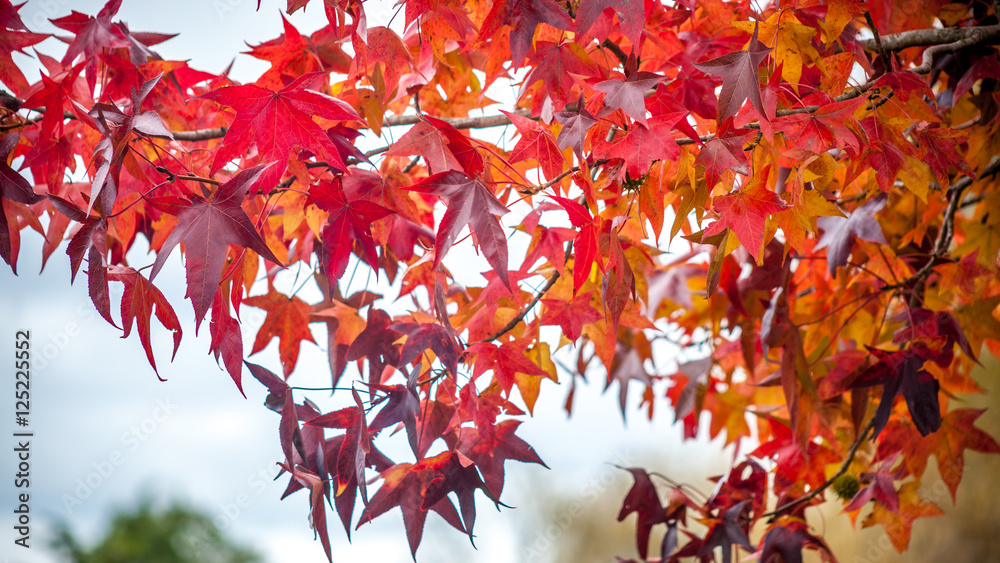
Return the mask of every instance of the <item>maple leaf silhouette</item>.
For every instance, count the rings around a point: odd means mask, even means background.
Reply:
[[[505,214],[509,211],[496,197],[492,190],[481,180],[471,178],[462,172],[451,171],[433,175],[405,189],[422,193],[436,195],[448,201],[447,208],[438,228],[435,247],[435,267],[437,267],[454,243],[461,229],[468,224],[487,260],[504,283],[510,287],[507,272],[507,261],[508,257],[506,237],[497,217]]]
[[[749,100],[762,119],[768,119],[762,100],[757,68],[771,50],[757,39],[758,30],[756,25],[747,49],[733,52],[711,60],[694,64],[695,68],[723,79],[723,84],[718,100],[718,122],[723,122],[727,117],[735,116],[745,101]]]
[[[282,265],[268,247],[241,206],[248,189],[257,182],[270,164],[266,164],[243,170],[218,188],[208,199],[197,198],[176,213],[178,224],[166,239],[159,251],[150,274],[150,282],[157,275],[173,248],[179,243],[185,243],[187,282],[187,297],[191,298],[194,307],[196,320],[196,331],[208,310],[219,284],[224,265],[227,246],[233,244],[252,250],[272,263]]]
[[[828,247],[827,255],[828,269],[831,276],[835,275],[837,267],[846,265],[852,249],[855,238],[883,244],[887,244],[879,224],[873,216],[887,204],[887,196],[883,193],[869,199],[846,217],[829,216],[817,218],[817,226],[825,231],[815,246],[816,250]]]

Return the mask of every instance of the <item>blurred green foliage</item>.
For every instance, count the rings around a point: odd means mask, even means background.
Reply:
[[[109,525],[104,537],[94,547],[86,548],[67,526],[63,525],[51,546],[66,556],[68,561],[80,563],[258,563],[263,559],[251,549],[237,545],[223,536],[208,516],[190,507],[176,502],[165,508],[155,508],[150,500],[142,500],[136,506],[117,511]]]

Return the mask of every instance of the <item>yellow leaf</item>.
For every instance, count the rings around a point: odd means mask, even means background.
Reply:
[[[781,10],[776,12],[763,23],[753,22],[737,22],[732,25],[736,28],[752,34],[755,25],[759,25],[758,34],[758,39],[766,45],[774,47],[774,59],[776,63],[782,65],[782,78],[789,82],[796,89],[801,78],[803,62],[820,63],[820,58],[811,40],[816,34],[816,29],[802,24],[789,10]]]
[[[864,521],[862,527],[866,528],[878,524],[882,524],[893,545],[899,553],[908,550],[913,522],[918,518],[942,515],[945,513],[935,503],[923,501],[917,492],[920,485],[920,481],[910,481],[903,484],[898,491],[899,501],[899,507],[897,512],[893,513],[879,503],[874,503],[873,511]]]

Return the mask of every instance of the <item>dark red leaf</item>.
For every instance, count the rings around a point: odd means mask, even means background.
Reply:
[[[279,261],[270,250],[241,206],[248,189],[255,184],[269,165],[259,165],[239,173],[218,188],[208,199],[195,201],[177,214],[179,223],[167,238],[158,252],[150,276],[150,281],[157,275],[173,248],[180,243],[185,243],[187,279],[187,297],[191,297],[198,327],[204,318],[218,288],[225,261],[227,245],[233,244],[248,248],[273,263],[281,265]]]

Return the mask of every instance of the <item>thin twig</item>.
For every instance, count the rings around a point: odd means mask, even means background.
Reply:
[[[770,512],[763,514],[760,518],[769,518],[769,523],[774,521],[776,518],[789,512],[796,507],[811,500],[820,494],[832,485],[836,480],[847,472],[856,455],[858,450],[874,427],[875,417],[872,417],[856,438],[849,451],[847,456],[838,471],[819,486],[805,495],[783,505]]]
[[[559,279],[560,275],[557,270],[549,278],[546,283],[535,295],[522,311],[495,333],[479,341],[484,343],[493,341],[499,338],[517,326],[555,283]]]
[[[864,15],[869,26],[872,32],[876,48],[882,60],[885,72],[891,72],[892,68],[891,59],[883,44],[878,30],[869,11],[866,10]]]

